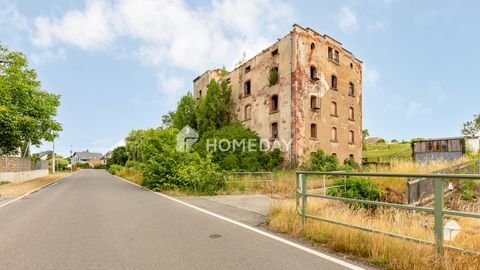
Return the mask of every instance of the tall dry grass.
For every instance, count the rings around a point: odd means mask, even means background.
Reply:
[[[480,269],[480,258],[451,251],[447,251],[441,260],[437,257],[433,246],[426,245],[366,232],[320,221],[308,220],[303,229],[299,215],[295,212],[293,199],[272,206],[269,216],[268,227],[280,232],[308,239],[324,246],[334,251],[362,257],[374,264],[390,269]],[[378,208],[374,211],[363,209],[354,209],[343,203],[313,199],[308,201],[308,213],[350,224],[365,226],[376,229],[414,237],[426,240],[433,241],[433,219],[429,214],[414,213],[402,210]],[[480,250],[480,236],[478,232],[479,222],[466,219],[457,219],[462,227],[462,231],[453,242],[448,244]]]

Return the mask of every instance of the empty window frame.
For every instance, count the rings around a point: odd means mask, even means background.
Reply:
[[[349,82],[349,96],[355,96],[355,88],[353,82]]]
[[[249,96],[251,93],[251,81],[249,80],[245,82],[244,87],[244,96]]]
[[[338,115],[337,107],[337,103],[334,101],[332,101],[331,106],[331,116],[333,116],[337,117]]]
[[[333,48],[329,47],[328,48],[328,59],[333,60]]]
[[[337,63],[339,63],[339,51],[335,50],[334,54],[334,58],[333,61]]]
[[[278,137],[278,124],[279,123],[275,122],[271,124],[271,134],[272,139],[277,139]]]
[[[331,88],[334,90],[338,89],[337,88],[337,77],[336,75],[332,75],[331,78]]]
[[[311,96],[310,97],[310,108],[313,110],[318,110],[320,108],[319,103],[319,98],[317,96],[313,95]]]
[[[202,90],[199,90],[199,93],[198,97],[202,97]]]
[[[354,154],[350,154],[349,157],[349,159],[353,161],[354,159]]]
[[[317,125],[313,123],[310,126],[310,137],[313,138],[317,138]]]
[[[337,132],[337,128],[333,127],[331,129],[331,140],[332,142],[336,142],[338,141]]]
[[[250,120],[251,118],[251,105],[249,104],[245,106],[244,111],[244,119],[246,120]]]
[[[350,130],[349,133],[349,144],[354,144],[355,142],[355,134],[353,130]]]
[[[317,68],[316,67],[312,65],[311,67],[310,65],[310,79],[314,80],[318,80]]]
[[[315,49],[315,44],[313,41],[310,46],[312,51],[313,50]]]
[[[354,121],[355,120],[354,109],[353,107],[349,107],[348,120]]]
[[[278,48],[276,49],[274,49],[271,54],[272,54],[273,57],[277,56],[279,53],[278,52]]]
[[[271,97],[271,101],[270,112],[278,112],[279,108],[279,100],[278,95],[274,95]]]
[[[251,66],[250,65],[245,68],[245,73],[249,73],[247,72],[251,71]]]

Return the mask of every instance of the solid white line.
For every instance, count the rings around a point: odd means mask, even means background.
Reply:
[[[169,196],[162,193],[152,191],[152,190],[147,189],[157,195],[161,196],[172,201],[176,202],[191,208],[204,213],[222,220],[236,225],[259,234],[269,238],[280,242],[303,251],[332,262],[353,270],[361,270],[366,269],[358,266],[317,251],[303,246],[275,235],[269,233],[261,230],[242,223],[226,217],[212,212]],[[112,175],[124,181],[134,185],[141,188],[145,188],[144,187],[120,177]]]
[[[35,192],[52,184],[56,183],[61,180],[65,178],[70,177],[73,173],[70,174],[62,177],[54,181],[37,188],[28,192],[21,196],[17,198],[11,200],[5,203],[0,205],[0,208],[4,207],[10,204],[26,197],[31,194]]]

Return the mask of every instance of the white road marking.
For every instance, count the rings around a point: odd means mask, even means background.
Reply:
[[[174,198],[164,194],[147,189],[155,194],[163,197],[170,200],[204,213],[222,220],[236,225],[264,236],[277,241],[311,254],[326,260],[333,262],[337,264],[353,270],[361,270],[366,269],[361,267],[320,252],[303,246],[275,235],[269,233],[234,220],[218,214],[209,211],[196,206]],[[145,189],[145,188],[137,184],[120,177],[112,175],[126,182],[141,188]]]
[[[58,179],[53,182],[49,183],[35,189],[30,191],[19,197],[11,200],[5,203],[0,205],[0,208],[4,207],[12,203],[22,199],[33,193],[34,193],[50,185],[54,185],[59,181],[71,176],[73,173]]]

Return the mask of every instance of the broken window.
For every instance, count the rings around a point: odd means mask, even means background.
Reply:
[[[335,158],[337,158],[337,154],[336,153],[332,153],[331,156]]]
[[[315,66],[311,66],[310,69],[310,79],[314,80],[318,80],[317,72],[317,68]]]
[[[227,80],[227,83],[229,83],[231,82],[231,78],[227,78],[226,82]]]
[[[349,96],[353,96],[355,95],[354,86],[354,85],[351,81],[349,84]]]
[[[334,60],[333,59],[333,49],[330,47],[328,47],[328,59]]]
[[[331,88],[335,90],[337,89],[337,77],[334,75],[332,75],[331,78]]]
[[[270,86],[276,85],[279,80],[279,69],[278,67],[274,67],[270,70],[268,78]]]
[[[199,90],[199,97],[203,96],[202,95],[202,90]]]
[[[278,55],[278,47],[276,50],[275,48],[272,52],[272,56],[274,57]]]
[[[354,155],[352,154],[350,154],[349,157],[350,160],[354,160]]]
[[[271,98],[271,112],[278,112],[278,95],[273,95]]]
[[[315,48],[315,44],[316,43],[312,42],[310,48],[311,46],[311,50],[314,50]]]
[[[250,105],[246,105],[244,111],[244,119],[246,120],[250,120],[251,118],[251,105],[249,104]]]
[[[247,73],[251,70],[251,66],[250,65],[245,68],[245,73]]]
[[[351,107],[349,109],[348,119],[352,121],[355,119],[354,116],[354,109],[355,108]]]
[[[331,116],[335,116],[336,117],[338,116],[337,111],[337,104],[334,100],[331,104]]]
[[[336,50],[335,49],[334,60],[333,58],[334,62],[339,63],[339,52]]]
[[[244,87],[244,96],[249,96],[251,93],[251,81],[249,80],[245,82]]]
[[[278,137],[278,124],[275,122],[271,124],[271,128],[272,136],[273,139],[277,139]]]
[[[354,144],[355,140],[354,136],[354,132],[355,131],[351,130],[349,132],[349,144]]]
[[[319,109],[319,98],[318,100],[317,96],[313,95],[310,97],[310,101],[311,109],[315,110]]]
[[[333,142],[337,142],[337,128],[333,127],[332,126],[331,133],[331,141]]]
[[[311,138],[317,138],[317,125],[313,123],[311,125]]]

